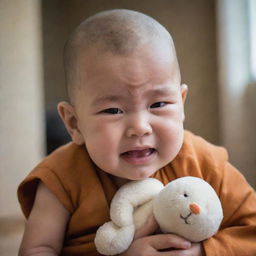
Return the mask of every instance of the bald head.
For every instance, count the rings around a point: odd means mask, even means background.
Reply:
[[[168,31],[159,23],[151,17],[135,11],[120,9],[113,10],[104,11],[90,17],[80,24],[71,35],[66,44],[64,50],[64,64],[68,94],[71,99],[73,98],[74,90],[80,85],[80,70],[81,62],[92,49],[96,49],[98,53],[104,53],[109,52],[115,55],[127,55],[131,54],[141,47],[159,45],[165,44],[167,50],[167,54],[173,55],[174,59],[178,66],[174,45],[171,37]]]

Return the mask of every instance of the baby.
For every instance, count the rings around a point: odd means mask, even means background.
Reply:
[[[114,194],[120,186],[130,180],[138,180],[150,177],[157,178],[165,184],[174,179],[184,176],[196,176],[204,179],[214,187],[223,205],[224,218],[220,231],[213,237],[202,243],[192,243],[181,237],[171,234],[159,234],[155,232],[157,228],[154,218],[150,219],[137,233],[133,242],[123,256],[158,255],[235,255],[248,256],[256,255],[256,193],[247,183],[244,178],[229,162],[225,149],[213,145],[183,129],[184,113],[184,104],[187,93],[187,86],[181,83],[179,67],[172,38],[165,28],[152,18],[138,12],[127,10],[111,10],[96,14],[79,25],[66,43],[64,55],[66,80],[69,102],[61,102],[58,106],[59,113],[73,141],[58,149],[42,161],[19,186],[18,195],[24,215],[28,218],[19,255],[98,255],[93,241],[98,227],[109,220],[109,205]]]

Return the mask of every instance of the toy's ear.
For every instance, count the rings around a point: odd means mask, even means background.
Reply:
[[[133,217],[134,209],[138,206],[150,201],[150,200],[163,189],[164,185],[159,181],[155,179],[149,178],[144,180],[138,181],[134,181],[127,183],[120,188],[116,193],[111,203],[110,210],[110,214],[112,221],[106,223],[97,230],[95,239],[95,243],[97,250],[101,253],[105,255],[114,255],[119,254],[125,251],[130,245],[134,237],[135,228]]]
[[[120,188],[116,193],[112,200],[111,204],[110,211],[111,220],[117,225],[121,227],[124,226],[133,225],[134,223],[133,214],[136,207],[145,203],[152,199],[156,195],[162,190],[164,186],[159,180],[151,178],[138,181],[134,181],[127,183]]]
[[[104,224],[98,229],[96,233],[95,240],[94,240],[97,251],[103,255],[118,255],[122,253],[126,250],[127,250],[133,240],[135,231],[135,229],[134,225],[120,227],[116,225],[111,221]]]
[[[64,124],[74,143],[80,145],[84,144],[84,140],[82,135],[79,129],[78,125],[78,121],[77,116],[75,112],[75,110],[73,106],[67,102],[60,102],[58,105],[58,112]]]

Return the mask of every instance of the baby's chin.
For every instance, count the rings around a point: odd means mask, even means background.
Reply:
[[[130,175],[128,175],[125,177],[129,180],[141,180],[151,177],[158,169],[155,168],[153,169],[150,168],[150,169],[135,171],[137,172],[130,173]]]
[[[164,163],[159,161],[154,161],[153,163],[146,165],[134,165],[128,164],[124,161],[122,161],[122,164],[120,164],[114,168],[112,168],[109,166],[103,166],[99,167],[100,169],[114,177],[117,180],[119,180],[125,183],[124,181],[130,181],[141,180],[152,177],[154,174],[156,172],[164,166]]]
[[[109,172],[113,177],[114,180],[119,183],[123,183],[123,184],[129,181],[142,180],[150,177],[156,172],[153,170],[151,171],[143,171],[133,172],[131,171],[127,173],[116,173],[116,174]]]

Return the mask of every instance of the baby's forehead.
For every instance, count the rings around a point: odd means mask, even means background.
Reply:
[[[95,15],[81,23],[71,36],[65,47],[64,58],[66,81],[69,95],[71,94],[77,81],[81,66],[81,62],[86,55],[92,55],[93,49],[97,49],[97,54],[102,55],[108,52],[114,54],[112,55],[125,56],[131,54],[142,46],[152,45],[154,44],[158,45],[165,44],[162,48],[169,48],[168,50],[172,49],[172,54],[176,56],[176,55],[171,36],[165,28],[151,17],[138,12],[127,10],[110,10]],[[171,47],[165,47],[168,43]]]
[[[104,98],[106,95],[111,96],[111,100],[116,100],[114,96],[129,94],[134,96],[141,95],[145,91],[153,90],[157,89],[164,94],[163,87],[167,84],[179,84],[179,79],[177,67],[176,67],[170,57],[169,63],[164,60],[160,61],[161,56],[157,55],[160,58],[148,58],[147,54],[137,55],[119,56],[110,53],[101,55],[91,56],[84,67],[81,67],[82,89],[87,95],[94,96],[96,95]]]
[[[96,95],[103,99],[108,98],[108,100],[115,101],[120,98],[119,96],[129,95],[138,96],[151,96],[153,93],[143,94],[143,91],[148,88],[142,85],[154,85],[159,86],[172,83],[176,85],[180,85],[180,78],[179,69],[174,56],[170,52],[170,48],[167,52],[167,47],[164,48],[160,45],[156,46],[147,46],[125,55],[118,54],[114,54],[108,51],[100,51],[96,48],[92,49],[89,53],[85,54],[85,59],[78,68],[80,73],[80,85],[76,87],[77,94],[86,94],[86,97],[91,97]],[[161,93],[156,94],[160,95]]]

